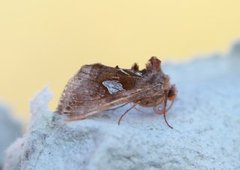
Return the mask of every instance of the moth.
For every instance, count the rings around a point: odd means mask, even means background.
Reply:
[[[170,83],[170,79],[168,75],[164,74],[161,68],[161,61],[156,57],[151,57],[147,63],[145,69],[139,71],[139,67],[135,62],[130,69],[124,69],[117,67],[111,67],[100,64],[84,65],[80,69],[68,82],[63,91],[57,109],[57,113],[66,115],[68,121],[71,121],[84,119],[90,116],[109,109],[113,107],[130,103],[132,104],[130,108],[123,113],[118,122],[120,125],[121,118],[138,105],[144,107],[151,107],[156,114],[163,114],[166,124],[171,128],[172,128],[167,121],[166,116],[167,111],[170,109],[177,95],[177,90],[175,86]],[[169,106],[167,102],[171,102]]]

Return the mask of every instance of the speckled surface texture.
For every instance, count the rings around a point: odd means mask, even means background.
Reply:
[[[4,162],[5,156],[5,151],[17,138],[21,136],[21,133],[22,127],[19,121],[13,118],[12,111],[6,106],[2,104],[0,106],[0,170],[2,167]]]

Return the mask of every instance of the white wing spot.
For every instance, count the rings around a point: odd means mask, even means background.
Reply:
[[[105,80],[107,81],[103,81],[102,83],[108,90],[110,94],[113,94],[118,92],[124,90],[122,84],[117,81],[113,80]]]

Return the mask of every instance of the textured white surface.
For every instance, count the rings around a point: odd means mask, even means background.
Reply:
[[[156,115],[149,110],[143,109],[147,113],[142,113],[135,110],[129,113],[122,121],[120,126],[116,125],[119,117],[129,106],[124,107],[113,111],[109,111],[81,121],[77,121],[69,123],[64,123],[61,117],[56,115],[49,110],[47,105],[51,98],[52,94],[46,89],[39,93],[31,103],[31,108],[33,117],[27,133],[24,137],[9,148],[5,169],[61,170],[73,170],[77,169],[90,170],[127,170],[144,169],[148,170],[163,169],[236,169],[240,169],[240,102],[239,98],[240,94],[240,67],[240,57],[236,49],[230,52],[235,56],[210,56],[204,59],[198,59],[188,63],[176,65],[166,64],[163,70],[171,76],[172,80],[176,85],[179,91],[177,100],[167,116],[169,122],[174,128],[173,130],[167,127],[162,116]],[[15,156],[14,150],[18,150],[15,148],[19,148],[20,154]]]
[[[3,165],[4,160],[5,150],[9,147],[11,143],[15,141],[17,137],[20,137],[21,133],[21,126],[19,122],[13,118],[11,114],[11,110],[7,107],[2,105],[0,105],[0,170]]]

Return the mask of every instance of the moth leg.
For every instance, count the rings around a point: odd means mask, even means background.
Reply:
[[[129,103],[126,103],[117,107],[105,110],[106,111],[110,111],[118,109],[123,107],[127,105]]]
[[[171,102],[166,111],[167,112],[170,110],[174,103],[175,99],[171,100]]]
[[[134,109],[140,112],[146,114],[150,114],[148,113],[144,112],[136,107],[134,107]]]
[[[174,128],[168,123],[168,122],[166,118],[167,108],[166,110],[167,104],[167,99],[168,101],[167,96],[166,94],[165,97],[164,102],[163,113],[164,119],[167,125],[172,129]]]
[[[167,107],[167,102],[168,100],[166,94],[164,97],[163,105],[163,109],[161,110],[159,109],[160,105],[158,105],[158,106],[153,108],[153,109],[155,112],[155,113],[159,114],[163,114],[164,119],[167,125],[172,129],[174,128],[168,123],[168,122],[166,118],[166,115],[167,111],[171,108],[172,102],[168,108]]]
[[[122,119],[130,110],[134,108],[137,104],[133,104],[131,107],[122,114],[118,121],[118,124],[119,126]]]
[[[146,113],[142,111],[135,107],[134,108],[134,109],[142,113]]]
[[[164,114],[164,109],[160,109],[162,110],[158,109],[160,108],[160,105],[159,105],[155,107],[153,107],[154,112],[156,112],[158,114]],[[173,100],[171,100],[171,102],[169,106],[168,107],[167,109],[166,107],[166,112],[168,112],[170,110],[174,103],[175,99]],[[159,111],[160,111],[160,112],[159,113]]]

